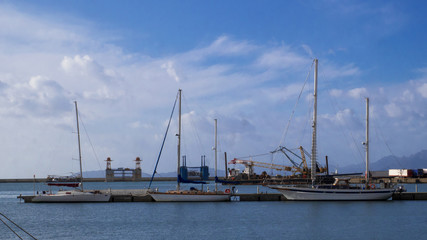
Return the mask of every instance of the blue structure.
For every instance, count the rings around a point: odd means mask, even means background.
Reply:
[[[183,166],[180,167],[180,172],[178,175],[178,182],[186,183],[205,184],[209,179],[209,167],[205,165],[205,156],[201,156],[201,166],[199,167],[187,167],[186,164],[186,156],[182,157]]]

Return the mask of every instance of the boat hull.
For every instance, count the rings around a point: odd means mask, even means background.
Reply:
[[[213,194],[199,193],[167,193],[169,192],[163,193],[158,193],[149,193],[156,202],[217,202],[230,201],[230,195],[228,194],[219,194],[211,193]]]
[[[109,202],[111,197],[111,195],[109,194],[95,193],[86,192],[72,191],[61,191],[55,194],[51,194],[37,195],[33,198],[31,200],[32,203],[72,203],[93,202]]]
[[[273,186],[269,188],[277,190],[285,196],[287,200],[308,201],[365,201],[384,200],[388,200],[392,195],[395,190],[393,189],[371,189],[367,190],[357,189],[326,189],[294,187],[280,186]]]

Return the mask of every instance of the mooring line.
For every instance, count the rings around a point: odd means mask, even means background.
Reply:
[[[1,217],[2,216],[17,227],[25,233],[34,239],[37,240],[37,239],[21,227],[17,224],[2,213],[0,213]],[[1,220],[13,233],[21,239],[22,239],[7,223],[0,218],[0,222]]]

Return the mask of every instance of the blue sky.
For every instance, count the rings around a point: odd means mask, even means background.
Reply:
[[[42,176],[50,174],[64,174],[77,171],[77,157],[73,101],[78,101],[85,126],[96,154],[94,155],[89,140],[83,140],[85,170],[104,170],[105,158],[113,157],[113,167],[133,167],[132,160],[139,155],[143,160],[143,172],[152,172],[176,92],[181,87],[184,93],[184,129],[188,134],[184,141],[184,153],[197,165],[200,154],[206,154],[212,167],[213,119],[218,118],[221,157],[226,150],[230,158],[267,153],[281,144],[293,148],[301,145],[310,150],[310,109],[312,85],[312,73],[284,139],[282,136],[315,56],[319,61],[319,159],[327,154],[334,169],[356,163],[363,167],[363,150],[360,143],[364,140],[364,97],[371,97],[371,158],[375,160],[388,155],[406,156],[424,149],[427,138],[427,100],[426,21],[424,15],[427,3],[421,1],[136,1],[0,1],[0,112],[3,129],[2,150],[5,166],[0,171],[0,178]],[[159,171],[175,171],[176,138],[169,137]],[[281,156],[276,156],[276,163],[289,165]],[[260,161],[270,161],[270,156],[254,158]],[[176,120],[170,132],[176,131]]]

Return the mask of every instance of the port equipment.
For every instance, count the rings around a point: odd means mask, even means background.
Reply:
[[[234,158],[234,159],[229,162],[228,164],[242,164],[245,166],[245,170],[242,172],[252,176],[253,172],[254,174],[253,167],[257,167],[266,168],[272,169],[280,171],[291,171],[292,169],[292,167],[282,165],[274,164],[267,163],[250,160],[243,160]]]
[[[142,160],[138,157],[134,160],[132,161],[135,161],[135,169],[125,168],[121,168],[113,169],[111,166],[111,162],[113,161],[109,156],[105,161],[107,162],[106,171],[106,175],[107,181],[122,180],[127,180],[131,181],[140,180],[142,179],[142,175],[141,164]]]
[[[203,182],[209,180],[209,169],[207,165],[206,167],[206,156],[204,155],[201,156],[201,166],[199,167],[188,167],[186,163],[186,155],[185,155],[183,156],[182,157],[182,166],[180,166],[180,168],[179,181],[185,183],[201,183],[205,184],[207,182]]]
[[[311,156],[301,145],[298,149],[300,150],[301,156],[300,156],[289,149],[285,147],[280,146],[279,148],[272,152],[273,154],[277,152],[282,152],[286,157],[292,164],[292,171],[294,176],[297,172],[303,175],[310,176],[311,171],[308,167],[306,159],[306,156],[311,159]],[[327,168],[323,167],[316,161],[315,170],[315,172],[320,173],[325,173],[327,172]],[[297,161],[293,160],[291,156],[295,157],[301,161],[299,164]]]
[[[244,160],[235,158],[227,164],[243,164],[245,167],[244,173],[250,176],[254,173],[253,167],[258,167],[271,169],[279,171],[291,172],[293,176],[300,174],[304,176],[310,176],[310,170],[307,165],[306,156],[311,157],[309,153],[301,146],[298,149],[300,150],[301,156],[300,156],[289,149],[281,146],[275,150],[271,152],[273,154],[279,152],[283,153],[286,157],[292,164],[292,166],[281,165],[250,160]],[[320,167],[320,163],[317,163],[316,168],[316,172],[322,173],[326,173],[326,168]],[[294,160],[295,157],[299,160]]]

